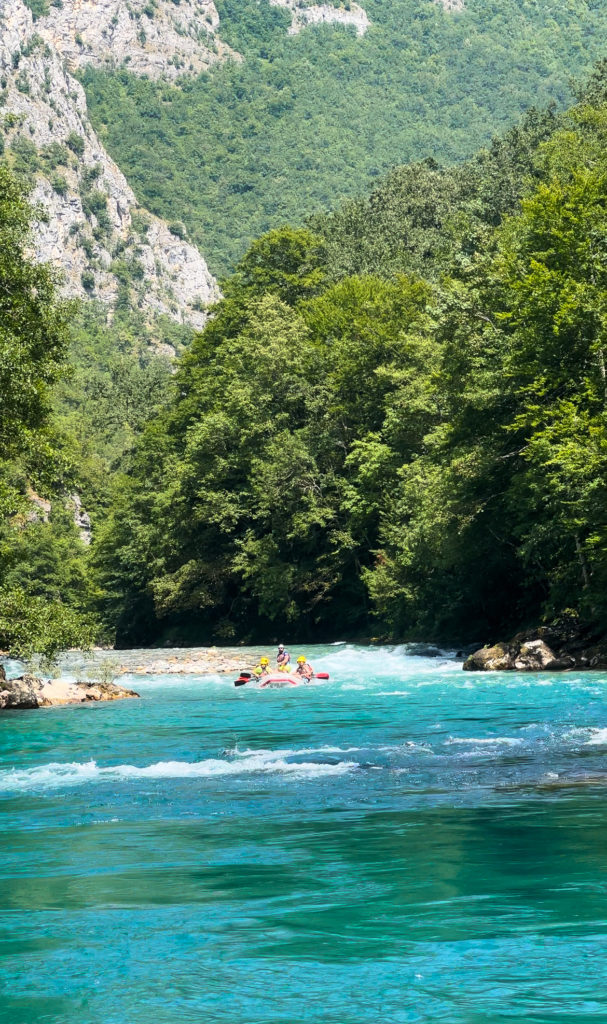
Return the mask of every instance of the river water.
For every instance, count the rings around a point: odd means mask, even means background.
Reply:
[[[330,681],[286,690],[237,688],[221,677],[125,677],[142,693],[142,701],[5,713],[0,719],[0,1019],[3,1024],[381,1024],[387,1023],[607,1022],[607,713],[605,677],[596,673],[555,675],[467,674],[449,657],[412,655],[406,648],[367,650],[341,645],[306,650],[316,668],[330,671]]]

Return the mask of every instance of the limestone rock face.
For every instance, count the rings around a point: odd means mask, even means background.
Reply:
[[[217,285],[199,251],[170,230],[166,223],[141,208],[122,173],[103,148],[89,121],[84,90],[67,69],[53,39],[59,35],[51,21],[87,10],[93,21],[96,9],[104,4],[75,4],[73,0],[34,24],[31,13],[21,0],[0,0],[0,73],[5,82],[3,118],[5,145],[11,146],[31,167],[37,181],[32,197],[42,213],[35,229],[34,246],[36,258],[56,265],[64,275],[64,294],[80,297],[89,296],[110,304],[115,303],[121,283],[130,289],[132,302],[151,313],[163,314],[200,328],[207,318],[203,308],[219,298]]]
[[[288,33],[292,35],[299,33],[305,26],[326,23],[332,23],[350,25],[354,26],[358,35],[364,35],[370,25],[370,21],[366,12],[362,7],[355,3],[350,3],[348,7],[334,6],[328,3],[307,5],[298,0],[270,0],[271,6],[279,6],[290,10],[292,14],[292,21]]]
[[[36,183],[32,198],[42,210],[35,232],[34,247],[36,258],[56,265],[63,273],[65,295],[95,298],[113,307],[121,287],[129,289],[129,302],[152,315],[163,314],[199,328],[205,324],[207,307],[219,299],[218,287],[199,251],[161,220],[140,207],[124,176],[105,150],[89,121],[84,91],[71,72],[89,65],[100,67],[124,66],[136,74],[172,80],[204,70],[220,61],[243,59],[220,40],[218,15],[214,0],[61,0],[51,0],[49,13],[35,20],[23,0],[0,0],[0,119],[6,146],[12,147]],[[353,25],[361,36],[370,23],[365,10],[354,2],[342,7],[327,3],[315,5],[298,0],[259,0],[287,8],[292,13],[291,35],[308,25],[332,22]]]
[[[137,692],[109,683],[66,682],[62,680],[52,680],[44,681],[28,674],[15,679],[6,680],[4,670],[0,668],[0,710],[9,709],[26,709],[122,699],[140,697]]]
[[[68,507],[71,508],[74,523],[78,529],[81,541],[87,546],[91,544],[92,534],[91,520],[87,511],[83,508],[82,501],[78,493],[73,493],[69,498],[69,503]]]
[[[241,59],[218,36],[219,17],[213,0],[182,0],[177,4],[169,0],[131,0],[128,4],[120,0],[63,0],[63,7],[51,9],[49,15],[38,20],[36,26],[38,33],[65,58],[70,71],[90,64],[100,67],[128,66],[133,73],[173,79],[185,73],[199,73],[218,61],[230,57]]]

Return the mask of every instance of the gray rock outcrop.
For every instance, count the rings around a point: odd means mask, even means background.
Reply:
[[[87,683],[83,682],[67,682],[63,680],[43,680],[28,674],[7,681],[4,670],[0,665],[0,710],[15,709],[29,709],[104,701],[109,701],[140,697],[138,693],[112,683],[104,682]]]
[[[37,259],[56,265],[63,273],[65,295],[81,297],[90,296],[112,305],[122,284],[130,289],[132,302],[152,314],[164,314],[200,328],[206,320],[205,307],[219,298],[218,286],[198,250],[172,231],[166,223],[141,208],[121,171],[108,155],[89,122],[85,94],[80,84],[68,71],[58,46],[60,41],[69,59],[67,25],[74,27],[85,14],[93,24],[98,5],[107,14],[111,5],[70,2],[34,23],[31,12],[21,0],[0,0],[0,72],[3,83],[3,113],[1,119],[5,145],[27,164],[36,183],[32,196],[41,213],[34,232],[34,253]],[[168,43],[164,53],[168,61],[172,53]]]
[[[448,13],[462,13],[465,9],[465,5],[464,0],[433,0],[434,3],[442,7]]]
[[[174,79],[186,73],[198,73],[229,57],[240,61],[240,57],[218,37],[219,17],[213,0],[181,0],[177,4],[169,0],[130,0],[129,4],[120,0],[63,0],[62,7],[52,7],[49,14],[36,22],[37,32],[64,58],[70,71],[89,65],[109,68],[125,65],[135,74]]]
[[[306,4],[299,0],[268,0],[272,6],[279,6],[290,10],[292,17],[291,25],[288,31],[292,35],[298,34],[306,26],[322,24],[340,24],[353,26],[359,36],[364,35],[370,25],[370,21],[366,12],[361,6],[353,2],[343,6],[335,6],[329,3],[313,4]]]
[[[574,667],[574,660],[569,656],[558,657],[542,639],[515,640],[510,643],[499,643],[491,647],[485,647],[471,654],[464,663],[464,669],[468,671],[537,671],[544,670],[551,671],[567,669]]]
[[[483,647],[472,654],[464,661],[463,668],[467,671],[550,671],[600,669],[607,669],[607,641],[599,636],[591,627],[581,624],[574,616],[564,615],[557,621],[530,631],[517,634],[511,641]]]

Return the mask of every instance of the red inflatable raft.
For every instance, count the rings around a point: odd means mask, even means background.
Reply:
[[[260,688],[271,687],[283,687],[303,685],[311,681],[294,673],[290,674],[278,672],[274,672],[262,677],[260,683]],[[257,678],[251,673],[247,671],[241,673],[240,677],[235,681],[234,685],[239,686],[257,682]],[[314,679],[329,680],[329,673],[321,672],[315,674],[312,678]]]

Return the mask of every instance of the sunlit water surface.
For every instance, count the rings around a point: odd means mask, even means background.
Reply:
[[[607,716],[605,676],[599,675],[469,675],[447,656],[413,656],[403,648],[371,651],[342,646],[307,650],[316,668],[331,672],[330,682],[286,690],[236,689],[230,677],[126,677],[142,694],[141,701],[7,713],[0,717],[0,1019],[3,1024],[220,1024],[388,1024],[392,1022],[607,1022]]]

